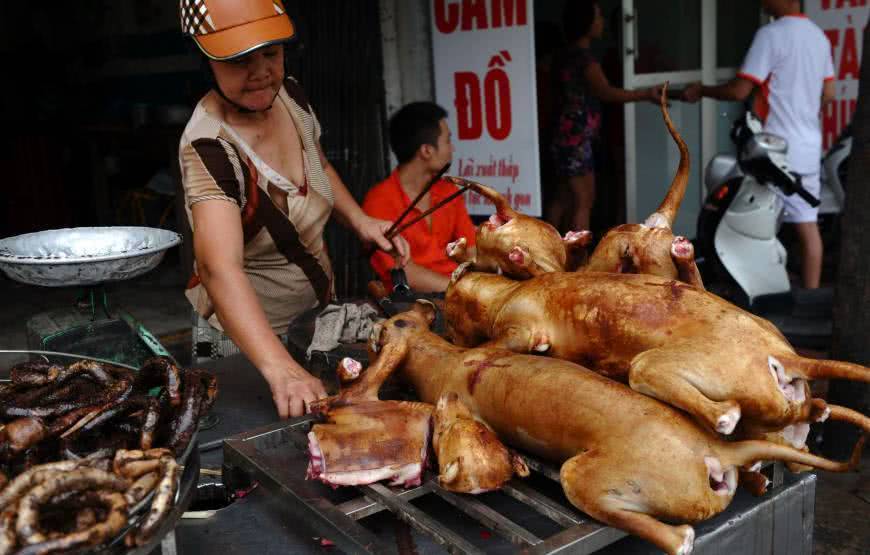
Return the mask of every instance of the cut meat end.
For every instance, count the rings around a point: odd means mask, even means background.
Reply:
[[[389,479],[392,486],[401,485],[407,487],[420,484],[422,479],[422,463],[412,463],[399,467],[385,467],[376,469],[329,473],[322,473],[316,478],[333,487],[344,486],[366,485]]]
[[[334,487],[370,484],[389,479],[390,485],[415,486],[422,483],[422,472],[425,467],[431,433],[431,407],[425,404],[390,401],[373,401],[332,409],[327,414],[327,422],[316,424],[308,435],[309,461],[306,478],[319,480]]]
[[[400,466],[391,466],[373,469],[341,472],[327,472],[324,459],[315,432],[309,432],[308,437],[309,462],[307,471],[306,479],[317,479],[333,487],[365,485],[385,480],[390,480],[390,486],[401,486],[406,488],[418,486],[422,483],[422,476],[427,460],[429,437],[426,438],[421,456],[421,462],[408,464]]]
[[[313,431],[308,433],[308,437],[309,441],[308,445],[309,457],[309,463],[307,468],[306,479],[319,479],[324,473],[323,457],[316,434]]]

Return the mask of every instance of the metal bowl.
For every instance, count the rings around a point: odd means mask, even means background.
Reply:
[[[51,230],[21,235],[0,240],[0,267],[11,279],[27,284],[52,287],[93,285],[107,282],[131,279],[152,270],[162,259],[166,250],[181,243],[181,236],[173,231],[146,227],[83,227],[67,229]]]

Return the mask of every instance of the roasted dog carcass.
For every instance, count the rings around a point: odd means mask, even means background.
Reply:
[[[670,526],[661,522],[691,523],[708,518],[725,509],[735,492],[738,468],[765,459],[792,461],[834,471],[844,471],[856,463],[864,439],[858,444],[849,464],[829,461],[792,448],[763,441],[725,442],[675,409],[567,361],[521,354],[497,348],[467,349],[452,345],[429,330],[435,307],[419,302],[412,310],[395,316],[373,332],[372,346],[379,354],[369,371],[381,375],[397,368],[412,382],[421,399],[431,403],[453,393],[473,415],[493,429],[503,441],[561,464],[561,484],[571,502],[594,518],[644,538],[670,553],[689,553],[695,535],[690,525]]]
[[[624,224],[611,229],[602,239],[584,265],[578,264],[593,238],[589,231],[573,231],[560,238],[558,231],[548,223],[513,210],[507,200],[498,192],[488,187],[462,179],[450,178],[458,185],[465,184],[494,204],[496,212],[489,220],[478,227],[476,238],[477,253],[475,257],[468,256],[465,239],[461,239],[447,246],[447,255],[459,263],[469,262],[476,271],[500,273],[518,280],[557,271],[590,271],[649,274],[676,279],[703,288],[701,277],[694,260],[694,248],[686,238],[673,236],[672,227],[686,190],[690,169],[688,148],[673,125],[668,113],[664,92],[661,107],[663,118],[670,134],[680,150],[680,163],[667,195],[656,211],[641,224]]]
[[[458,345],[473,346],[486,342],[518,352],[541,353],[578,363],[614,379],[627,381],[633,389],[688,412],[712,430],[730,435],[740,420],[743,432],[751,437],[826,418],[830,413],[821,399],[811,399],[807,379],[831,378],[870,381],[870,369],[845,362],[807,359],[799,356],[772,323],[742,310],[712,294],[674,280],[645,275],[601,273],[552,273],[521,282],[486,273],[466,273],[461,266],[455,273],[445,296],[445,317],[449,334]],[[849,420],[870,431],[866,417],[840,408],[833,417]],[[792,437],[793,445],[802,446],[805,437]]]

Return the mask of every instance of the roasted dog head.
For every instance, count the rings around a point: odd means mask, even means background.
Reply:
[[[410,310],[399,314],[383,322],[374,325],[368,344],[370,356],[379,354],[384,346],[389,343],[397,343],[406,341],[407,337],[412,335],[419,329],[428,330],[436,318],[437,308],[432,302],[422,299],[418,299]]]
[[[467,251],[465,238],[461,239],[447,246],[447,255],[457,262],[471,262],[475,270],[504,274],[515,279],[525,279],[544,273],[567,270],[574,260],[575,250],[581,250],[590,244],[592,237],[591,232],[586,231],[570,232],[564,237],[551,225],[541,220],[521,213],[513,209],[507,199],[497,191],[481,184],[453,177],[447,177],[455,184],[468,187],[493,203],[497,212],[476,229],[476,256],[470,257]]]
[[[439,481],[444,488],[453,491],[474,494],[498,489],[516,473],[521,476],[528,476],[529,471],[522,458],[508,450],[488,426],[477,420],[455,392],[451,392],[442,396],[438,401],[434,415],[435,421],[433,443],[437,456],[440,470]]]

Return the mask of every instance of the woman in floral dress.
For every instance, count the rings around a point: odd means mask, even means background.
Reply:
[[[601,123],[600,102],[628,103],[644,100],[659,103],[661,87],[632,91],[611,86],[603,72],[600,64],[590,52],[591,40],[602,37],[604,22],[598,2],[589,0],[567,0],[563,14],[563,28],[568,45],[554,60],[552,73],[558,109],[556,115],[550,148],[553,164],[560,182],[560,191],[548,208],[547,219],[558,229],[589,230],[591,210],[595,199],[595,172],[592,143],[597,136]]]

